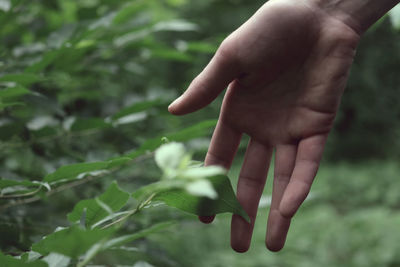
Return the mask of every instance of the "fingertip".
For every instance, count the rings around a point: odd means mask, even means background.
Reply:
[[[211,215],[213,216],[200,216],[198,217],[201,222],[205,224],[209,224],[212,223],[215,217],[215,215]]]
[[[239,253],[243,253],[247,251],[250,247],[252,234],[253,230],[253,223],[249,223],[244,219],[240,216],[235,214],[232,216],[231,231],[231,246],[233,250]]]
[[[168,110],[171,114],[176,115],[181,115],[178,108],[179,106],[179,104],[182,99],[182,96],[184,95],[182,95],[176,99],[168,106]]]
[[[273,252],[277,252],[281,251],[284,246],[284,243],[279,243],[267,240],[266,242],[266,246],[269,251]]]
[[[284,247],[291,221],[291,219],[286,217],[282,216],[278,210],[271,210],[269,215],[267,229],[265,242],[267,249],[273,252],[278,252]]]
[[[242,244],[232,244],[231,242],[231,247],[235,252],[240,253],[244,253],[248,251],[249,248],[250,247]]]

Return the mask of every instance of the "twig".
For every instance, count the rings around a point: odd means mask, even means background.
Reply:
[[[14,194],[4,195],[0,195],[0,199],[18,198],[26,197],[29,196],[34,195],[41,190],[43,186],[41,184],[38,188],[33,191],[21,194]]]
[[[144,201],[139,204],[137,208],[136,208],[124,216],[102,227],[101,229],[105,229],[110,227],[125,220],[126,219],[135,214],[145,207],[148,203],[149,204],[154,197],[155,195],[155,193],[153,193]]]

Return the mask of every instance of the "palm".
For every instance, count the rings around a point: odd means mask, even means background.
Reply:
[[[284,244],[291,218],[307,195],[317,171],[326,139],[332,125],[347,78],[348,72],[353,59],[358,36],[351,28],[311,6],[305,5],[306,1],[295,1],[275,0],[267,3],[250,19],[224,41],[216,55],[205,69],[192,83],[181,99],[170,107],[170,111],[175,114],[185,114],[201,108],[211,102],[229,83],[229,87],[225,95],[218,124],[213,136],[205,162],[209,165],[221,165],[229,169],[243,132],[251,137],[240,174],[237,195],[239,200],[251,218],[251,225],[244,221],[241,217],[234,215],[232,221],[232,231],[231,244],[236,251],[246,251],[249,246],[259,200],[262,193],[273,149],[275,150],[274,186],[266,240],[267,246],[272,250],[280,250]],[[210,219],[202,217],[203,222]]]

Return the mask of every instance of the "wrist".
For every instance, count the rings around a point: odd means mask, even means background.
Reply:
[[[357,33],[361,35],[363,33],[372,25],[397,4],[400,2],[400,0],[309,0],[308,2],[329,15],[339,20],[350,27]]]

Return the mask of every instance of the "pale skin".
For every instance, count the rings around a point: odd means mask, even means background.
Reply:
[[[400,1],[396,0],[273,0],[266,3],[245,23],[225,39],[208,65],[192,82],[184,94],[169,106],[169,110],[172,114],[181,115],[195,111],[209,104],[227,87],[219,118],[205,161],[205,165],[219,165],[229,169],[237,150],[242,134],[247,134],[250,139],[240,173],[237,189],[237,197],[252,220],[248,223],[238,215],[233,215],[231,227],[231,245],[234,250],[245,253],[249,248],[259,201],[263,191],[273,151],[275,151],[275,162],[272,201],[267,224],[266,247],[272,251],[278,251],[283,248],[292,218],[307,196],[317,172],[329,132],[332,128],[360,37],[367,28]],[[210,223],[214,217],[199,217],[202,222]]]

